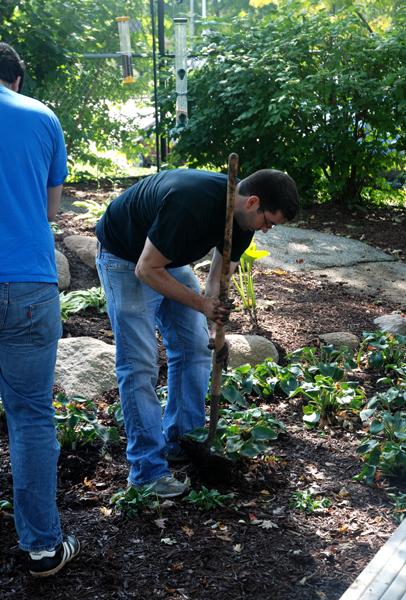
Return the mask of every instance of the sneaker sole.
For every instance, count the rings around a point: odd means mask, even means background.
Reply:
[[[57,573],[58,572],[69,562],[79,554],[81,548],[80,543],[78,540],[78,547],[76,552],[70,557],[67,560],[63,561],[57,566],[55,568],[48,571],[40,572],[34,572],[30,570],[29,572],[33,577],[37,577],[39,578],[43,577],[47,577]]]
[[[160,498],[171,498],[183,495],[187,490],[188,489],[186,489],[179,492],[173,492],[163,493],[153,492]]]

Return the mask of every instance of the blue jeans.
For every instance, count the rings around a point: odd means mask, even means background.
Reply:
[[[57,463],[59,454],[59,445],[56,438],[52,400],[52,390],[58,340],[61,334],[61,326],[58,290],[56,284],[44,283],[0,283],[0,393],[5,409],[8,427],[14,496],[14,519],[21,549],[28,551],[50,550],[60,543],[62,538],[56,500]]]
[[[109,315],[116,343],[116,371],[127,437],[127,458],[130,464],[129,483],[135,485],[145,484],[170,474],[166,454],[179,450],[179,441],[182,436],[205,423],[205,398],[208,386],[211,364],[211,355],[208,349],[208,330],[206,317],[197,311],[164,297],[140,281],[135,274],[135,264],[112,255],[100,248],[96,262],[99,275],[106,295]],[[168,400],[163,417],[160,403],[155,391],[158,374],[156,328],[160,331],[167,352],[168,374]],[[190,267],[170,268],[170,274],[180,282],[199,293],[199,284]]]

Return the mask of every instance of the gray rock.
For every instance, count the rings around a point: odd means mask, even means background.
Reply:
[[[115,346],[90,337],[80,337],[76,338],[64,338],[59,341],[55,374],[55,382],[63,387],[68,395],[78,395],[90,398],[103,392],[117,387],[115,372]]]
[[[55,253],[56,263],[58,278],[58,286],[60,290],[65,290],[69,288],[71,279],[69,264],[67,259],[64,254],[59,251],[55,249]]]
[[[233,368],[240,366],[243,364],[248,363],[253,366],[263,362],[266,358],[270,358],[277,363],[279,359],[279,355],[277,350],[273,343],[264,337],[256,335],[248,335],[230,334],[225,336],[229,346],[229,366]]]
[[[329,333],[320,334],[319,338],[323,345],[332,345],[338,348],[344,347],[348,347],[352,349],[356,349],[359,344],[359,340],[357,336],[349,332],[335,332]]]
[[[260,260],[265,267],[282,268],[288,271],[304,271],[337,267],[348,267],[358,263],[371,262],[394,262],[394,257],[363,242],[343,237],[308,229],[302,229],[291,226],[278,226],[267,233],[257,231],[254,240],[259,248],[270,250],[270,255]]]
[[[76,253],[82,261],[90,267],[96,270],[96,247],[97,241],[96,237],[92,237],[80,235],[72,235],[64,238],[64,243],[71,251]]]
[[[399,313],[394,312],[389,314],[378,317],[373,322],[382,330],[390,333],[397,334],[406,335],[406,318]]]

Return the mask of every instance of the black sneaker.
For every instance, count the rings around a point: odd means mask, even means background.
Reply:
[[[63,568],[65,564],[74,558],[80,552],[80,544],[77,538],[73,535],[69,535],[64,538],[63,542],[56,547],[53,551],[47,551],[29,552],[29,573],[35,577],[45,577],[53,575]]]

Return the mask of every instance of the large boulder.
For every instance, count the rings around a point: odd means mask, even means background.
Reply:
[[[406,318],[399,313],[394,312],[386,315],[383,315],[374,319],[374,323],[382,330],[390,333],[397,334],[406,335]]]
[[[229,366],[234,368],[246,363],[256,365],[263,362],[265,359],[270,358],[277,363],[279,359],[279,355],[277,350],[273,343],[266,338],[256,335],[250,335],[230,334],[225,336],[229,346]]]
[[[332,345],[336,347],[336,348],[347,347],[351,349],[356,349],[359,345],[359,340],[357,336],[349,332],[333,332],[331,333],[324,333],[319,335],[319,339],[323,345]]]
[[[78,395],[91,398],[105,391],[117,387],[115,372],[115,346],[90,337],[80,337],[76,338],[63,338],[59,341],[55,374],[55,383],[63,387],[67,395]]]
[[[58,286],[60,290],[65,290],[69,288],[71,279],[69,264],[67,259],[64,254],[59,251],[55,249],[55,254],[57,271],[58,279]]]
[[[96,269],[96,249],[97,241],[96,237],[85,236],[81,235],[72,235],[64,238],[63,242],[68,249],[77,254],[82,261],[91,268]]]

